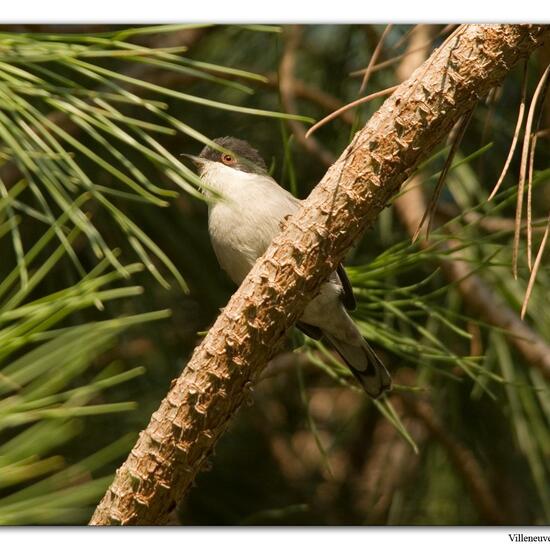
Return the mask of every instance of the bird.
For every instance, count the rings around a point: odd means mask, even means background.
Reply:
[[[302,202],[282,187],[269,175],[264,159],[247,141],[229,136],[214,139],[215,147],[206,145],[198,156],[184,154],[195,164],[202,186],[202,191],[212,199],[208,201],[208,227],[211,243],[221,268],[225,271],[236,285],[240,285],[259,257],[266,251],[274,237],[281,231],[290,216],[297,212]],[[296,326],[309,337],[319,340],[323,337],[332,345],[368,395],[375,399],[391,389],[392,385],[390,374],[369,343],[365,340],[348,312],[356,307],[352,286],[341,263],[322,285],[319,292],[307,305]]]

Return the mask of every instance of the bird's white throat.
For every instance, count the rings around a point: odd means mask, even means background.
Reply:
[[[204,165],[201,175],[201,179],[208,188],[218,193],[223,200],[241,201],[247,193],[254,192],[254,190],[265,176],[240,171],[218,162],[209,162]],[[212,193],[207,189],[204,190],[206,195],[212,197]]]

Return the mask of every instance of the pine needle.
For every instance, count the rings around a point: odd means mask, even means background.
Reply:
[[[524,318],[531,295],[540,265],[542,257],[546,244],[550,230],[550,212],[544,234],[540,245],[537,254],[530,276],[521,311],[521,318]]]
[[[515,221],[515,230],[512,253],[512,270],[513,276],[517,281],[519,248],[522,220],[523,202],[528,162],[529,149],[531,141],[531,133],[533,125],[533,119],[537,103],[550,69],[550,64],[546,69],[541,78],[534,93],[528,112],[525,130],[521,160]]]
[[[305,137],[308,138],[318,129],[339,116],[344,112],[357,106],[383,96],[392,94],[398,87],[397,85],[373,93],[349,103],[343,106],[325,117],[316,123],[306,132]]]
[[[535,154],[538,137],[538,129],[539,129],[544,109],[540,108],[538,115],[537,120],[531,132],[530,150],[529,157],[527,195],[527,241],[528,263],[530,270],[532,263],[532,236],[533,232],[532,211],[532,195],[533,179]],[[540,97],[540,102],[543,106],[550,81],[550,80],[546,79]]]
[[[386,37],[393,26],[392,24],[387,24],[378,42],[372,55],[368,65],[364,73],[362,81],[359,92],[361,94],[365,90],[371,74],[372,73],[372,69],[382,49],[383,44]]]
[[[523,122],[523,119],[525,111],[526,89],[527,81],[527,61],[524,66],[522,85],[522,93],[518,112],[518,116],[513,138],[508,155],[501,173],[488,199],[488,200],[492,200],[497,193],[504,180],[507,173],[516,148]]]
[[[428,239],[432,224],[433,216],[436,207],[448,173],[452,163],[453,159],[471,119],[475,108],[475,106],[468,113],[462,116],[457,126],[457,130],[443,168],[441,172],[434,191],[428,205],[416,230],[412,238],[413,243],[416,241],[423,226],[428,217],[429,221],[426,233],[426,239]]]

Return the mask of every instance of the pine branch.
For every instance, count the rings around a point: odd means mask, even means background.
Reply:
[[[374,220],[418,163],[446,136],[458,119],[492,88],[499,84],[513,66],[540,45],[550,34],[550,26],[506,25],[471,25],[463,27],[394,93],[356,136],[297,213],[257,263],[194,353],[186,368],[152,417],[94,514],[90,524],[162,524],[188,489],[232,417],[245,399],[251,384],[265,365],[290,327],[353,243]]]

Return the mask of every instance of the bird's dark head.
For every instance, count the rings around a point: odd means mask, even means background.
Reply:
[[[257,174],[267,174],[267,169],[266,164],[256,149],[255,149],[246,141],[233,137],[227,137],[215,138],[214,143],[219,146],[219,150],[209,146],[205,146],[198,157],[193,157],[188,155],[196,164],[200,173],[206,164],[212,162],[219,163],[242,172]]]

